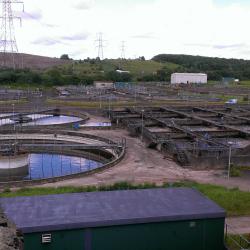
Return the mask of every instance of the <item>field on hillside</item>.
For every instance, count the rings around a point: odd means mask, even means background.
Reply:
[[[71,63],[71,61],[67,60],[63,60],[58,58],[54,58],[42,56],[26,54],[21,53],[19,54],[15,54],[14,58],[15,58],[16,63],[16,67],[19,68],[39,69],[41,70],[65,64]],[[11,53],[6,58],[6,63],[11,67],[13,66]],[[0,65],[2,65],[4,61],[3,62],[4,58],[3,53],[0,53]]]
[[[163,69],[161,68],[165,68],[171,70],[173,70],[180,66],[179,65],[171,63],[160,63],[150,60],[146,61],[134,60],[106,60],[108,61],[104,61],[103,68],[107,70],[110,69],[112,70],[112,68],[115,69],[119,67],[123,70],[132,72],[131,73],[131,74],[136,75],[143,75],[143,74],[147,75],[156,73],[157,71]]]
[[[145,75],[151,75],[156,74],[157,71],[163,69],[174,71],[179,65],[171,63],[161,63],[149,60],[148,61],[132,60],[107,59],[101,62],[97,62],[93,63],[89,62],[70,64],[63,65],[59,67],[63,72],[65,74],[75,73],[76,75],[83,76],[88,76],[92,77],[98,75],[102,75],[108,72],[114,71],[118,69],[121,69],[125,71],[130,71],[133,77],[137,77]]]

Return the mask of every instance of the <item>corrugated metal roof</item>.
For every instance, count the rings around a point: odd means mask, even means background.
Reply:
[[[99,192],[41,196],[10,198],[1,198],[0,203],[7,217],[15,223],[18,229],[25,233],[42,232],[49,231],[97,227],[132,224],[161,222],[213,218],[225,218],[225,211],[216,204],[202,195],[202,194],[195,190],[187,188],[167,188],[165,189],[131,190],[123,191]]]

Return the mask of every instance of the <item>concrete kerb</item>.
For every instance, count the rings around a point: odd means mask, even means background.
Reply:
[[[117,129],[117,127],[112,125],[113,126],[97,126],[99,127],[89,126],[81,127],[81,130],[86,130],[84,131],[91,130],[113,130]]]
[[[62,130],[56,130],[51,128],[49,129],[42,129],[42,130],[38,128],[26,128],[20,132],[22,132],[22,134],[45,134],[60,135],[71,136],[75,136],[85,138],[92,139],[104,142],[109,144],[114,142],[106,138],[100,137],[95,135],[87,134],[82,133],[78,131]],[[13,130],[8,130],[10,129],[2,131],[0,129],[0,134],[5,134],[3,135],[9,134],[13,134]]]

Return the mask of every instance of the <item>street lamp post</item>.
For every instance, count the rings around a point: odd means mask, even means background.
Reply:
[[[14,128],[14,134],[15,132],[15,121],[14,117],[15,109],[15,104],[13,102],[12,106],[13,108],[12,113],[14,125],[13,130]]]
[[[232,152],[232,148],[233,142],[228,142],[229,146],[229,153],[228,157],[229,155],[228,160],[228,179],[230,179],[231,165],[231,160]]]
[[[109,119],[111,118],[110,111],[111,113],[111,108],[110,99],[110,95],[108,99],[109,109]]]
[[[99,105],[101,110],[102,108],[102,98],[101,94],[102,94],[100,89],[99,96]]]
[[[140,111],[142,112],[142,116],[141,125],[141,141],[143,141],[143,133],[144,119],[144,110]]]
[[[14,145],[15,149],[16,152],[17,135],[16,130],[15,112],[15,104],[14,103],[12,104],[13,110],[12,112],[14,125],[13,127],[14,139],[15,137],[14,141]]]

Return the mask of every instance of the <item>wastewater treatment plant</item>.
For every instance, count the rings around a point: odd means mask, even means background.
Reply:
[[[245,27],[250,16],[250,1],[240,0],[177,0],[173,1],[153,0],[122,1],[76,0],[72,1],[26,0],[0,0],[0,250],[243,250],[250,250],[250,36]]]
[[[250,106],[246,103],[231,105],[212,100],[213,92],[208,95],[199,94],[192,102],[190,96],[196,96],[197,86],[182,89],[171,86],[119,84],[118,87],[100,90],[96,87],[70,86],[54,90],[53,98],[37,97],[37,93],[27,94],[27,101],[7,103],[8,99],[1,105],[0,116],[0,187],[2,191],[0,220],[7,242],[15,241],[16,249],[73,249],[70,242],[74,242],[74,249],[96,250],[103,249],[124,249],[145,250],[149,245],[151,249],[183,249],[185,244],[190,249],[223,250],[236,239],[233,219],[227,217],[227,212],[233,214],[236,210],[228,210],[221,200],[208,195],[201,189],[195,190],[185,181],[206,182],[223,185],[239,183],[243,188],[249,181],[250,176],[248,168],[240,168],[249,165]],[[25,190],[27,197],[12,197],[12,190]],[[248,240],[241,232],[242,228],[236,228],[237,236],[242,235],[241,244],[248,245]],[[240,176],[236,177],[231,176],[236,171],[240,171]],[[42,193],[35,193],[39,190],[53,190]],[[67,186],[74,194],[67,194]],[[201,94],[204,90],[205,86],[199,89]],[[100,95],[98,103],[94,97]],[[33,196],[29,196],[28,192],[35,192]],[[61,94],[67,91],[67,96]],[[163,99],[159,104],[157,99]],[[169,240],[165,242],[166,234]]]

